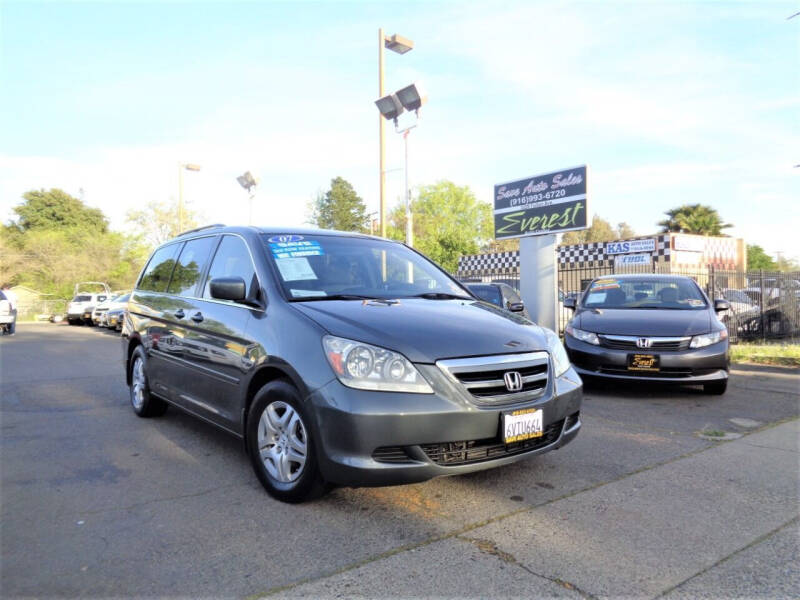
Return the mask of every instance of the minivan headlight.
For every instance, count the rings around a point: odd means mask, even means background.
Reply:
[[[342,384],[352,388],[368,390],[420,393],[433,393],[432,389],[413,364],[399,353],[361,342],[327,335],[322,338],[327,359],[337,377]]]
[[[706,334],[694,336],[691,341],[689,347],[692,348],[702,348],[722,341],[728,338],[728,333],[726,328],[721,330]]]
[[[600,341],[596,333],[586,331],[575,328],[568,324],[565,330],[568,335],[570,335],[576,339],[587,343],[595,345],[599,345]]]
[[[552,358],[555,371],[555,378],[562,375],[570,368],[570,361],[562,343],[558,336],[551,330],[543,328],[547,338],[547,348]]]

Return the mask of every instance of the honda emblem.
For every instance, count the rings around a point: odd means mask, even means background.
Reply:
[[[513,371],[508,372],[504,373],[504,381],[508,391],[511,392],[516,392],[521,391],[523,386],[522,377],[519,372]]]
[[[652,340],[649,338],[642,337],[637,339],[636,344],[638,348],[650,348],[652,345]]]

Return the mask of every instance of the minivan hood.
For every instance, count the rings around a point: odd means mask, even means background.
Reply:
[[[626,309],[587,309],[580,311],[576,318],[575,326],[580,329],[596,333],[618,335],[676,337],[708,333],[712,327],[708,310]]]
[[[546,349],[547,344],[543,330],[526,319],[485,303],[471,300],[439,300],[404,298],[389,304],[373,301],[336,300],[326,301],[296,302],[290,305],[312,319],[333,335],[364,342],[400,352],[412,362],[431,363],[443,358],[526,352]]]

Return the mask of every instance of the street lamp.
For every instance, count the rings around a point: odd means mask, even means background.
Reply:
[[[392,94],[378,99],[375,103],[381,113],[381,117],[394,122],[396,132],[403,135],[405,156],[405,195],[406,217],[406,243],[409,247],[413,247],[413,235],[410,191],[408,181],[408,140],[410,131],[417,126],[419,117],[419,110],[428,100],[427,94],[420,83],[416,82]],[[417,120],[413,125],[400,129],[398,125],[398,118],[404,111],[415,112]]]
[[[401,55],[413,49],[414,42],[397,34],[389,36],[384,35],[384,31],[380,27],[379,32],[378,56],[379,62],[379,97],[383,98],[385,94],[384,87],[384,47]],[[380,205],[380,237],[386,237],[385,183],[385,126],[383,118],[379,118],[379,173]]]
[[[252,226],[252,212],[253,198],[255,194],[254,190],[258,183],[258,182],[248,170],[242,175],[237,178],[237,182],[249,193],[249,219],[248,224]]]
[[[183,230],[184,212],[183,185],[183,171],[185,170],[197,172],[201,170],[200,165],[189,163],[179,163],[179,224],[178,231],[180,234]]]

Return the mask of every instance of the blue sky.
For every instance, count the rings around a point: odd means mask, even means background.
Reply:
[[[388,91],[422,79],[431,97],[410,140],[410,181],[417,185],[447,179],[470,186],[481,200],[491,202],[493,184],[584,163],[590,164],[590,210],[612,222],[627,221],[641,234],[653,232],[665,209],[687,202],[709,203],[737,227],[730,232],[774,252],[800,257],[800,167],[800,84],[800,18],[785,20],[800,8],[796,2],[563,2],[314,2],[35,3],[0,2],[0,218],[7,219],[25,189],[58,186],[105,210],[118,230],[125,226],[124,212],[138,204],[177,196],[177,163],[198,162],[204,170],[185,174],[185,198],[211,222],[239,223],[247,221],[247,197],[234,178],[247,169],[262,179],[254,213],[259,224],[302,225],[309,200],[338,175],[352,182],[371,210],[377,210],[377,27],[413,38],[417,47],[406,55],[386,54]],[[388,200],[393,205],[402,195],[402,141],[388,126]]]

